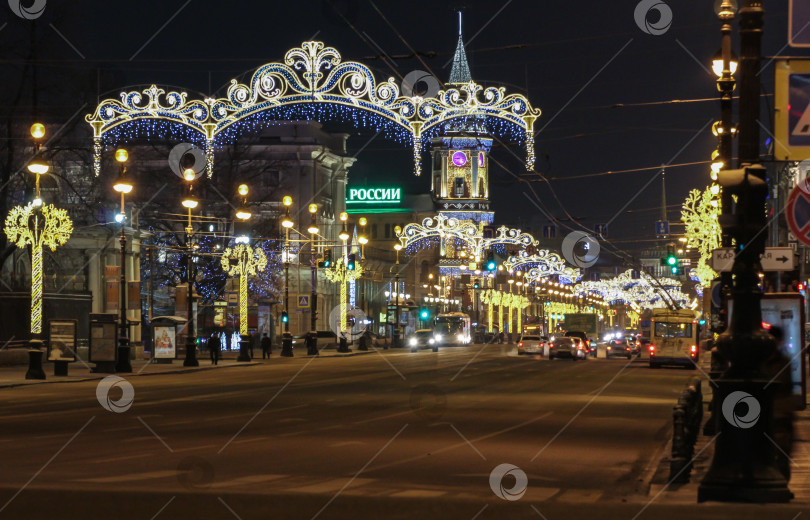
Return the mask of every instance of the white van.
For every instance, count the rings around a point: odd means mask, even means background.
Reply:
[[[665,309],[653,309],[651,321],[651,335],[649,347],[649,368],[658,368],[663,365],[679,365],[694,369],[699,358],[698,345],[698,325],[693,311],[688,309],[669,310]]]

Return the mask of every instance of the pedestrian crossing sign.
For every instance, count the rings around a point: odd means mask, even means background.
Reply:
[[[298,307],[301,308],[308,308],[309,306],[309,295],[301,295],[299,296],[298,297]]]

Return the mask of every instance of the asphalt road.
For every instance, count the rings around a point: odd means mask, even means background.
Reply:
[[[0,518],[59,519],[266,518],[279,515],[301,519],[452,518],[682,518],[685,510],[650,503],[644,478],[660,456],[669,432],[672,407],[685,383],[697,373],[679,369],[650,371],[643,362],[622,360],[554,361],[515,356],[500,346],[476,346],[432,352],[385,351],[346,358],[275,358],[261,365],[173,375],[127,376],[135,400],[126,411],[108,411],[98,402],[98,381],[38,385],[0,389]],[[489,485],[492,471],[504,462],[518,467],[500,481],[507,494],[525,471],[525,493],[516,500],[501,500]],[[763,509],[748,507],[727,518],[756,518]],[[725,518],[718,505],[702,505],[715,518]],[[117,402],[122,396],[122,386],[110,387],[108,397]]]

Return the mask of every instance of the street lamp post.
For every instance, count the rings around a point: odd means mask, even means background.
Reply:
[[[126,175],[126,162],[129,158],[126,149],[118,149],[115,153],[115,159],[120,165],[120,171],[118,179],[113,187],[116,192],[120,193],[120,213],[115,217],[121,224],[120,249],[120,281],[119,286],[120,306],[118,359],[115,372],[128,373],[132,372],[132,367],[130,361],[130,352],[129,329],[127,314],[127,302],[128,296],[126,274],[126,240],[125,225],[126,220],[125,209],[125,195],[132,191],[133,185]]]
[[[191,211],[198,206],[198,202],[193,196],[193,182],[196,175],[193,169],[189,168],[184,171],[184,179],[189,183],[187,194],[181,203],[187,210],[187,225],[185,229],[187,250],[187,267],[186,271],[187,283],[187,313],[188,319],[187,324],[186,347],[186,352],[183,366],[190,366],[194,367],[199,366],[196,354],[196,329],[193,308],[193,281],[195,277],[194,269],[193,256],[194,249],[192,243],[193,233],[192,218]]]
[[[400,345],[400,324],[399,303],[400,299],[399,292],[400,263],[399,258],[399,253],[402,248],[401,244],[397,243],[394,246],[396,256],[395,273],[395,286],[393,292],[392,290],[395,300],[395,311],[394,322],[392,326],[392,348],[398,348]]]
[[[17,206],[11,209],[6,218],[4,230],[10,242],[15,243],[20,249],[31,245],[31,299],[29,357],[29,365],[25,379],[46,379],[42,366],[42,304],[43,300],[42,291],[43,246],[49,246],[53,252],[58,245],[65,245],[73,230],[72,223],[66,211],[50,204],[44,205],[40,195],[40,176],[49,172],[49,165],[40,154],[41,145],[39,141],[45,134],[45,126],[36,122],[31,128],[31,134],[34,139],[37,152],[26,168],[35,176],[36,195],[34,200],[25,206]]]
[[[284,257],[284,304],[282,344],[281,356],[286,357],[293,357],[292,336],[289,331],[289,258],[290,254],[289,247],[289,231],[294,224],[290,217],[290,207],[293,201],[291,196],[284,196],[282,202],[285,207],[285,215],[281,223],[285,230]]]
[[[736,242],[733,267],[733,309],[728,329],[718,337],[717,347],[723,357],[729,360],[730,366],[716,382],[715,403],[721,403],[722,414],[716,414],[719,429],[712,465],[698,488],[698,501],[788,502],[792,497],[785,476],[777,469],[773,439],[773,396],[778,386],[762,372],[762,363],[778,349],[773,337],[762,329],[761,292],[758,286],[758,273],[762,270],[759,256],[763,253],[767,234],[763,233],[766,224],[765,205],[768,189],[764,168],[759,163],[760,53],[764,10],[761,0],[746,0],[741,11],[741,41],[740,146],[739,150],[740,170],[721,170],[718,179],[724,190],[735,197],[733,214],[720,216],[720,223]],[[748,410],[742,413],[750,419],[753,408],[758,412],[753,422],[740,425],[736,421],[739,411],[736,404],[744,402]],[[720,6],[729,6],[728,0]]]
[[[338,351],[342,353],[349,353],[347,341],[347,318],[346,285],[348,281],[345,276],[340,282],[340,307],[339,326],[340,334]],[[345,270],[348,264],[348,254],[347,243],[349,236],[347,229],[348,212],[341,212],[340,219],[342,223],[342,228],[339,237],[342,242],[342,255],[343,261],[341,268]]]
[[[311,216],[311,221],[307,230],[310,234],[311,239],[310,246],[311,282],[310,309],[310,331],[307,336],[306,340],[308,355],[318,355],[317,344],[317,279],[316,256],[315,242],[316,236],[319,232],[317,224],[317,214],[318,208],[317,204],[311,203],[308,208]]]

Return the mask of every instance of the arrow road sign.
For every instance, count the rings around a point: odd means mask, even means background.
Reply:
[[[657,220],[655,226],[655,230],[656,235],[664,236],[665,235],[669,235],[669,221]]]
[[[760,256],[760,260],[763,271],[790,271],[795,269],[794,256],[793,250],[789,247],[767,247],[764,253]],[[715,271],[722,272],[730,272],[733,266],[734,254],[733,248],[719,248],[712,251],[712,267]]]

